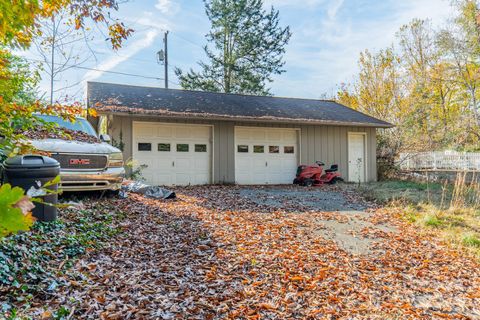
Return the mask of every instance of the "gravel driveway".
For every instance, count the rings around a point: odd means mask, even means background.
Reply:
[[[112,239],[109,247],[86,255],[75,267],[83,278],[70,278],[71,284],[53,295],[43,297],[36,318],[45,309],[55,310],[64,306],[71,310],[75,319],[419,319],[448,318],[469,319],[480,318],[480,264],[430,235],[418,233],[414,226],[400,220],[394,212],[373,207],[355,194],[332,187],[309,189],[294,186],[278,187],[201,186],[176,188],[177,200],[159,201],[132,194],[128,199],[111,200],[115,207],[130,215],[122,224],[122,233]]]

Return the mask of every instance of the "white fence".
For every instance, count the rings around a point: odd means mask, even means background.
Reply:
[[[480,153],[472,153],[449,151],[443,151],[439,152],[401,153],[398,163],[402,170],[409,170],[413,171],[418,170],[447,171],[480,171]]]

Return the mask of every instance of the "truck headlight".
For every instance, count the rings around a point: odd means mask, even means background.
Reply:
[[[109,155],[108,167],[123,167],[124,164],[123,159],[123,154],[121,153],[113,153]]]

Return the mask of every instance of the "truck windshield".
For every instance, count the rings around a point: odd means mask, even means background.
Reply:
[[[75,131],[80,131],[93,136],[97,136],[96,132],[95,131],[91,125],[86,119],[82,118],[76,118],[76,121],[74,122],[73,123],[58,116],[46,115],[39,115],[37,116],[47,122],[52,122],[56,123],[60,126],[58,127],[64,128]]]

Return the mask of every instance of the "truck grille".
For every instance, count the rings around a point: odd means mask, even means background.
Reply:
[[[59,162],[62,169],[79,169],[102,170],[106,168],[108,159],[105,155],[85,155],[77,154],[53,154],[51,157],[55,159]]]

